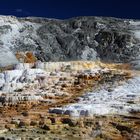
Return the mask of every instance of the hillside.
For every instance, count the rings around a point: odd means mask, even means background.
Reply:
[[[0,66],[6,66],[10,64],[18,63],[15,57],[16,52],[21,53],[32,52],[37,59],[41,61],[58,61],[81,60],[99,60],[115,62],[127,62],[139,60],[139,56],[140,52],[139,48],[140,42],[140,21],[113,18],[101,17],[80,17],[64,20],[51,19],[43,18],[32,17],[22,18],[18,18],[11,16],[0,16],[0,62]]]

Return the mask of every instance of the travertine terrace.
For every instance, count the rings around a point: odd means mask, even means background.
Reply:
[[[96,127],[100,127],[101,116],[104,115],[106,120],[110,119],[113,123],[114,118],[107,115],[121,115],[120,112],[111,114],[110,107],[118,108],[118,112],[120,110],[118,104],[114,102],[114,107],[113,104],[110,104],[109,108],[102,106],[103,100],[99,102],[98,101],[102,96],[106,96],[104,102],[108,103],[108,100],[113,100],[113,96],[109,98],[109,95],[114,92],[115,87],[120,87],[126,84],[126,82],[136,75],[131,69],[129,64],[121,64],[102,63],[99,61],[72,61],[70,62],[49,62],[21,63],[16,65],[8,70],[3,69],[0,75],[1,80],[0,87],[0,100],[1,108],[0,106],[1,116],[0,122],[1,126],[1,136],[5,137],[8,136],[11,138],[11,136],[15,136],[17,138],[24,138],[23,134],[20,132],[23,128],[23,133],[30,132],[30,135],[25,136],[25,139],[33,138],[31,130],[34,130],[35,136],[44,139],[47,137],[46,135],[48,134],[48,139],[55,138],[60,132],[61,139],[72,139],[80,137],[82,139],[86,138],[88,139],[98,136],[96,137],[101,137],[97,134],[92,133],[96,130]],[[103,91],[104,86],[104,92],[108,91],[110,93],[106,95],[103,93],[97,92],[101,97],[98,97],[96,94],[97,99],[93,97],[90,100],[90,93],[97,94],[96,91]],[[109,136],[106,131],[102,134],[104,137],[112,137],[112,131]],[[120,133],[116,133],[118,130],[114,130],[118,139],[123,137]],[[131,99],[131,102],[134,101],[134,97],[131,98],[128,93],[128,99],[126,98],[127,102]],[[132,108],[129,113],[131,113],[134,111],[138,111],[135,107],[131,106]],[[89,109],[89,104],[93,105],[92,106],[93,110],[92,113]],[[91,124],[87,128],[86,124],[89,120]],[[121,121],[122,118],[119,116],[115,120]],[[75,128],[77,130],[73,136],[72,134]],[[77,106],[82,107],[78,109],[80,110],[75,110]],[[139,101],[135,102],[136,108],[138,104],[138,102]],[[13,131],[17,136],[11,134]],[[113,125],[107,129],[112,129]],[[107,121],[105,125],[108,125],[109,122]],[[139,99],[135,95],[135,99]],[[73,107],[73,111],[69,108]],[[83,134],[79,132],[83,130]],[[116,93],[116,97],[118,96]],[[94,98],[94,102],[92,101]],[[100,116],[99,118],[96,116]],[[120,106],[121,109],[121,103]]]
[[[66,20],[62,20],[42,18],[33,17],[19,18],[12,16],[0,16],[0,139],[5,140],[47,140],[122,140],[140,140],[140,85],[140,75],[139,71],[140,67],[140,23],[138,20],[110,18],[108,17],[79,17]]]

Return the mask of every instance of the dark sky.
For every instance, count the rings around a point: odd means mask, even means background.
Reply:
[[[140,19],[140,0],[0,0],[0,14],[3,15],[12,15],[24,17],[25,16],[36,16],[52,18],[57,18],[62,19],[79,16],[110,16],[124,18],[129,18]]]

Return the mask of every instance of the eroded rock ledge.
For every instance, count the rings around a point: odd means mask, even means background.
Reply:
[[[106,66],[101,63],[97,62],[57,62],[51,63],[47,63],[25,64],[20,64],[16,65],[14,70],[8,70],[1,73],[0,74],[0,101],[2,105],[15,105],[18,103],[31,102],[56,103],[55,98],[59,100],[60,99],[67,98],[73,96],[73,93],[70,93],[70,90],[75,87],[79,87],[79,90],[84,88],[83,87],[85,86],[89,84],[89,85],[94,83],[115,77],[117,79],[116,80],[120,78],[130,76],[128,72],[122,72],[118,69],[119,70],[114,70],[111,68],[119,67],[119,65],[114,67],[115,66],[110,67],[111,65]],[[125,67],[124,65],[122,68]]]

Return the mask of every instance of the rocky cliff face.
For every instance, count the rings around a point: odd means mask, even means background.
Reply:
[[[137,62],[139,58],[140,51],[139,47],[140,43],[140,23],[139,21],[119,19],[114,18],[96,17],[81,17],[64,20],[50,19],[30,17],[26,18],[18,18],[10,16],[1,16],[0,19],[0,66],[6,66],[10,64],[18,63],[15,56],[16,52],[26,52],[31,51],[35,55],[38,60],[45,61],[57,61],[80,60],[99,60],[118,62],[126,62],[133,61]]]

